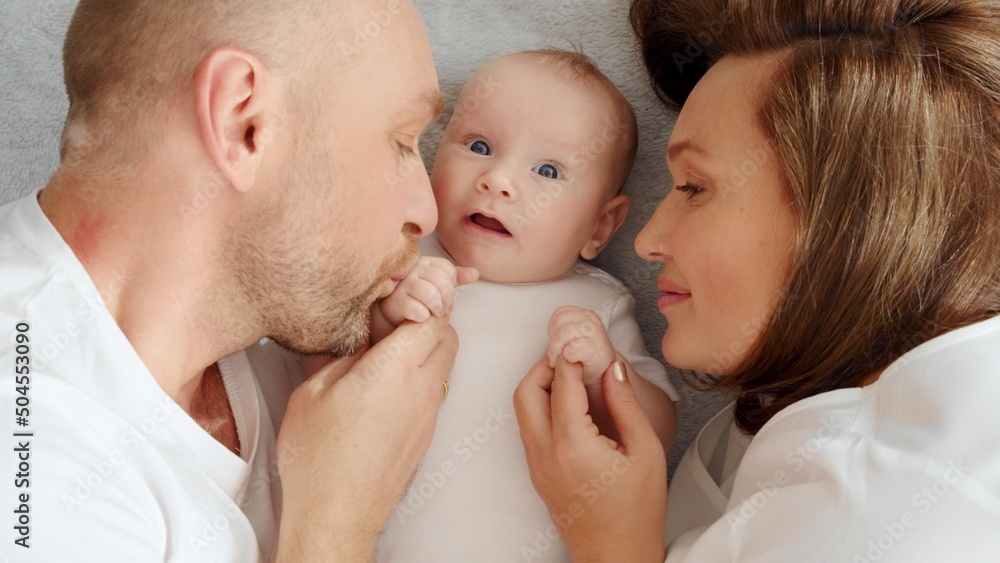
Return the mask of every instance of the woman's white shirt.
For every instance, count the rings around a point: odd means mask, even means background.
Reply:
[[[817,395],[783,409],[753,438],[734,474],[731,470],[743,451],[729,413],[721,414],[704,429],[680,465],[670,488],[667,538],[679,537],[669,545],[666,562],[765,561],[847,561],[852,563],[898,561],[1000,561],[1000,408],[1000,316],[946,334],[918,346],[891,365],[875,384]]]

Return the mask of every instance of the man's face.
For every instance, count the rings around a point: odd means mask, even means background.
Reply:
[[[272,162],[265,179],[275,195],[243,235],[254,244],[241,246],[247,271],[243,286],[263,299],[268,335],[287,347],[305,353],[352,352],[367,342],[370,305],[379,297],[388,294],[419,256],[414,240],[433,231],[437,215],[426,171],[417,150],[417,136],[440,113],[440,96],[429,45],[417,12],[410,2],[369,2],[360,8],[324,48],[329,56],[319,57],[321,77],[307,77],[313,84],[297,88],[298,131]],[[380,25],[380,32],[358,43],[352,30],[370,30],[369,20]]]
[[[567,273],[576,262],[584,245],[590,240],[603,205],[610,199],[611,169],[623,128],[608,117],[613,112],[591,84],[564,76],[562,71],[515,57],[506,57],[487,64],[471,79],[459,99],[457,109],[439,145],[432,177],[440,218],[437,235],[442,245],[459,264],[477,268],[485,280],[513,283],[549,281]],[[595,141],[602,143],[603,151],[588,150]]]

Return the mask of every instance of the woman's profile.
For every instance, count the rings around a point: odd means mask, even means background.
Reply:
[[[684,486],[702,486],[705,496],[670,489],[668,526],[686,534],[669,546],[668,561],[981,561],[1000,557],[1000,420],[992,403],[1000,384],[1000,5],[983,0],[844,1],[636,0],[631,12],[649,74],[663,100],[682,107],[667,153],[674,186],[635,243],[640,256],[662,264],[660,309],[668,321],[662,352],[674,366],[704,373],[713,384],[736,391],[731,417],[751,441],[744,457],[724,471],[690,450],[681,466]],[[572,503],[571,485],[618,458],[631,464],[615,488],[562,533],[576,560],[603,560],[613,552],[625,560],[662,560],[664,512],[648,497],[657,495],[665,475],[647,461],[658,453],[625,386],[607,380],[604,393],[623,432],[616,449],[586,431],[589,422],[573,404],[576,370],[563,362],[554,372],[539,364],[518,389],[518,413],[534,483],[554,514]],[[736,183],[731,172],[762,151],[756,173]]]

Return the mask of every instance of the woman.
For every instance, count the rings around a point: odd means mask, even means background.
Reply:
[[[635,243],[643,258],[662,263],[660,310],[669,320],[662,351],[672,365],[709,374],[718,385],[738,392],[730,417],[753,439],[729,482],[712,484],[724,500],[715,516],[670,545],[667,561],[974,561],[1000,558],[1000,417],[991,402],[1000,394],[1000,7],[992,0],[812,0],[636,0],[631,13],[648,69],[661,97],[683,104],[666,156],[675,184]],[[605,376],[605,394],[622,443],[599,436],[589,418],[579,367],[560,361],[553,372],[543,360],[523,380],[514,398],[533,480],[577,561],[662,561],[666,476],[663,454],[628,384]],[[711,512],[711,506],[675,506],[676,479],[671,486],[671,519]],[[708,475],[695,444],[679,470]],[[709,497],[676,490],[685,502]]]

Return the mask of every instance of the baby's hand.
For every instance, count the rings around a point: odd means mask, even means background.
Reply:
[[[454,303],[454,291],[456,287],[477,281],[479,274],[474,268],[457,267],[448,260],[443,258],[423,256],[414,268],[397,286],[394,291],[379,303],[380,310],[385,319],[394,326],[398,326],[406,320],[421,322],[428,320],[432,315],[442,317],[449,313]]]
[[[547,356],[550,366],[554,367],[557,359],[561,355],[566,361],[581,363],[584,369],[583,376],[584,384],[589,387],[600,386],[603,374],[615,359],[615,352],[602,322],[595,312],[572,306],[564,306],[555,310],[548,324],[549,344],[547,351]]]

